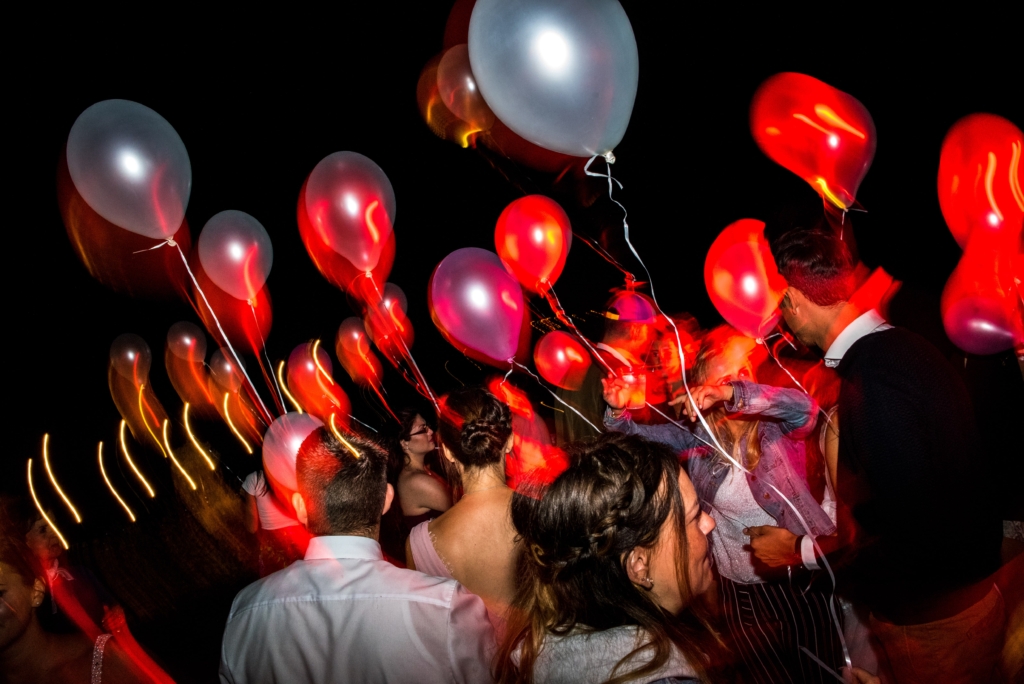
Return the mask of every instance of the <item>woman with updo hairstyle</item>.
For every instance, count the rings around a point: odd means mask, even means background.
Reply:
[[[435,576],[456,579],[468,589],[482,598],[497,629],[501,629],[502,617],[513,595],[515,566],[515,535],[510,516],[511,490],[506,484],[505,459],[512,446],[511,414],[507,406],[483,388],[464,388],[444,396],[439,402],[438,435],[442,461],[457,492],[456,502],[448,511],[431,521],[422,523],[412,529],[406,547],[407,567]]]
[[[703,612],[701,596],[713,585],[707,538],[715,522],[703,512],[694,489],[671,448],[636,437],[610,434],[571,447],[569,468],[536,496],[516,494],[511,514],[523,551],[520,566],[520,578],[505,634],[496,659],[496,679],[502,683],[679,682],[708,681],[714,665],[720,664],[721,643]]]

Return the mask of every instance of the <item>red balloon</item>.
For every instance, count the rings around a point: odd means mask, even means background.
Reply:
[[[541,195],[530,195],[514,201],[507,206],[498,219],[495,231],[496,250],[504,265],[526,288],[538,293],[544,292],[556,282],[563,270],[572,239],[572,232],[567,215],[557,202]]]
[[[586,348],[574,336],[562,331],[552,331],[541,337],[534,348],[534,361],[539,374],[551,383],[562,388],[575,391],[581,388],[592,360]]]
[[[753,97],[750,113],[750,126],[754,140],[769,158],[804,179],[820,194],[839,208],[845,210],[854,204],[857,191],[872,162],[876,146],[875,126],[867,109],[854,97],[810,76],[798,73],[787,72],[774,75],[761,84]]]
[[[958,244],[964,249],[973,231],[978,228],[988,231],[1019,231],[1024,218],[1024,193],[1022,189],[1022,152],[1024,136],[1019,128],[1004,118],[992,114],[979,113],[966,116],[953,125],[943,140],[938,177],[938,196],[944,219]]]
[[[273,318],[269,287],[265,285],[256,294],[251,301],[243,301],[220,289],[209,277],[197,258],[193,257],[190,262],[198,286],[192,285],[192,304],[207,330],[220,345],[225,343],[221,328],[239,353],[244,349],[256,355],[261,354],[272,327]]]
[[[327,352],[316,341],[296,346],[289,357],[286,365],[287,385],[304,411],[330,425],[333,414],[334,424],[340,429],[348,430],[351,411],[351,403],[345,392],[333,378],[331,361]]]
[[[741,219],[727,226],[712,244],[705,261],[704,277],[706,287],[713,304],[726,321],[749,337],[758,338],[768,333],[777,323],[781,314],[777,308],[787,283],[778,272],[767,241],[764,236],[764,222],[752,219]]]
[[[335,343],[335,351],[343,367],[355,383],[362,386],[371,386],[379,391],[383,371],[379,360],[370,348],[370,343],[361,320],[355,317],[350,317],[343,321],[338,330]]]
[[[484,100],[478,88],[470,66],[468,47],[465,43],[451,47],[444,53],[438,64],[436,77],[439,96],[449,111],[463,121],[469,124],[478,132],[490,129],[494,123],[496,117]]]

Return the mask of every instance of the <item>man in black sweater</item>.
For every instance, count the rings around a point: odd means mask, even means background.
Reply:
[[[843,549],[840,553],[846,592],[871,609],[871,629],[883,644],[897,681],[996,682],[1006,610],[990,576],[999,568],[1001,525],[995,508],[993,472],[980,448],[968,391],[954,369],[932,345],[914,333],[888,325],[876,311],[861,312],[849,303],[854,284],[852,260],[844,242],[823,222],[815,228],[790,230],[771,244],[777,265],[789,286],[780,306],[788,326],[801,341],[824,351],[826,365],[836,368],[842,382],[838,408],[839,453],[836,484]]]

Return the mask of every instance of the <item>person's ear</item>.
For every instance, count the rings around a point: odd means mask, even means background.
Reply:
[[[394,499],[395,492],[391,483],[387,483],[386,488],[386,494],[381,516],[387,513],[390,509]]]
[[[291,501],[295,511],[297,520],[304,526],[308,526],[308,515],[304,499],[300,493],[294,492]]]
[[[401,449],[404,451],[408,451],[409,441],[407,440],[400,440],[399,444]]]
[[[797,288],[793,286],[789,286],[786,295],[788,299],[790,308],[793,312],[797,312],[801,305],[805,305],[808,301],[808,300],[805,294]]]
[[[640,547],[636,547],[628,554],[625,564],[628,578],[634,584],[646,589],[653,589],[653,582],[650,577],[650,568],[651,554],[650,550]]]
[[[36,577],[31,588],[30,597],[31,595],[31,604],[33,607],[37,607],[41,605],[44,599],[46,590],[46,585],[42,578]]]
[[[512,451],[514,442],[514,434],[510,434],[510,435],[505,444],[503,450],[503,454],[508,454]]]
[[[441,447],[441,452],[446,460],[450,462],[455,463],[456,460],[446,445],[442,444]]]

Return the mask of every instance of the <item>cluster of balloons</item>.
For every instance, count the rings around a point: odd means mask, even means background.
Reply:
[[[1024,213],[1021,160],[1024,137],[1020,129],[1002,117],[978,112],[960,119],[948,132],[942,144],[937,185],[940,205],[946,223],[957,242],[964,250],[962,258],[948,280],[941,299],[943,321],[948,337],[965,352],[976,354],[992,354],[1024,344],[1024,323],[1021,282],[1024,277],[1024,257],[1021,242]]]

